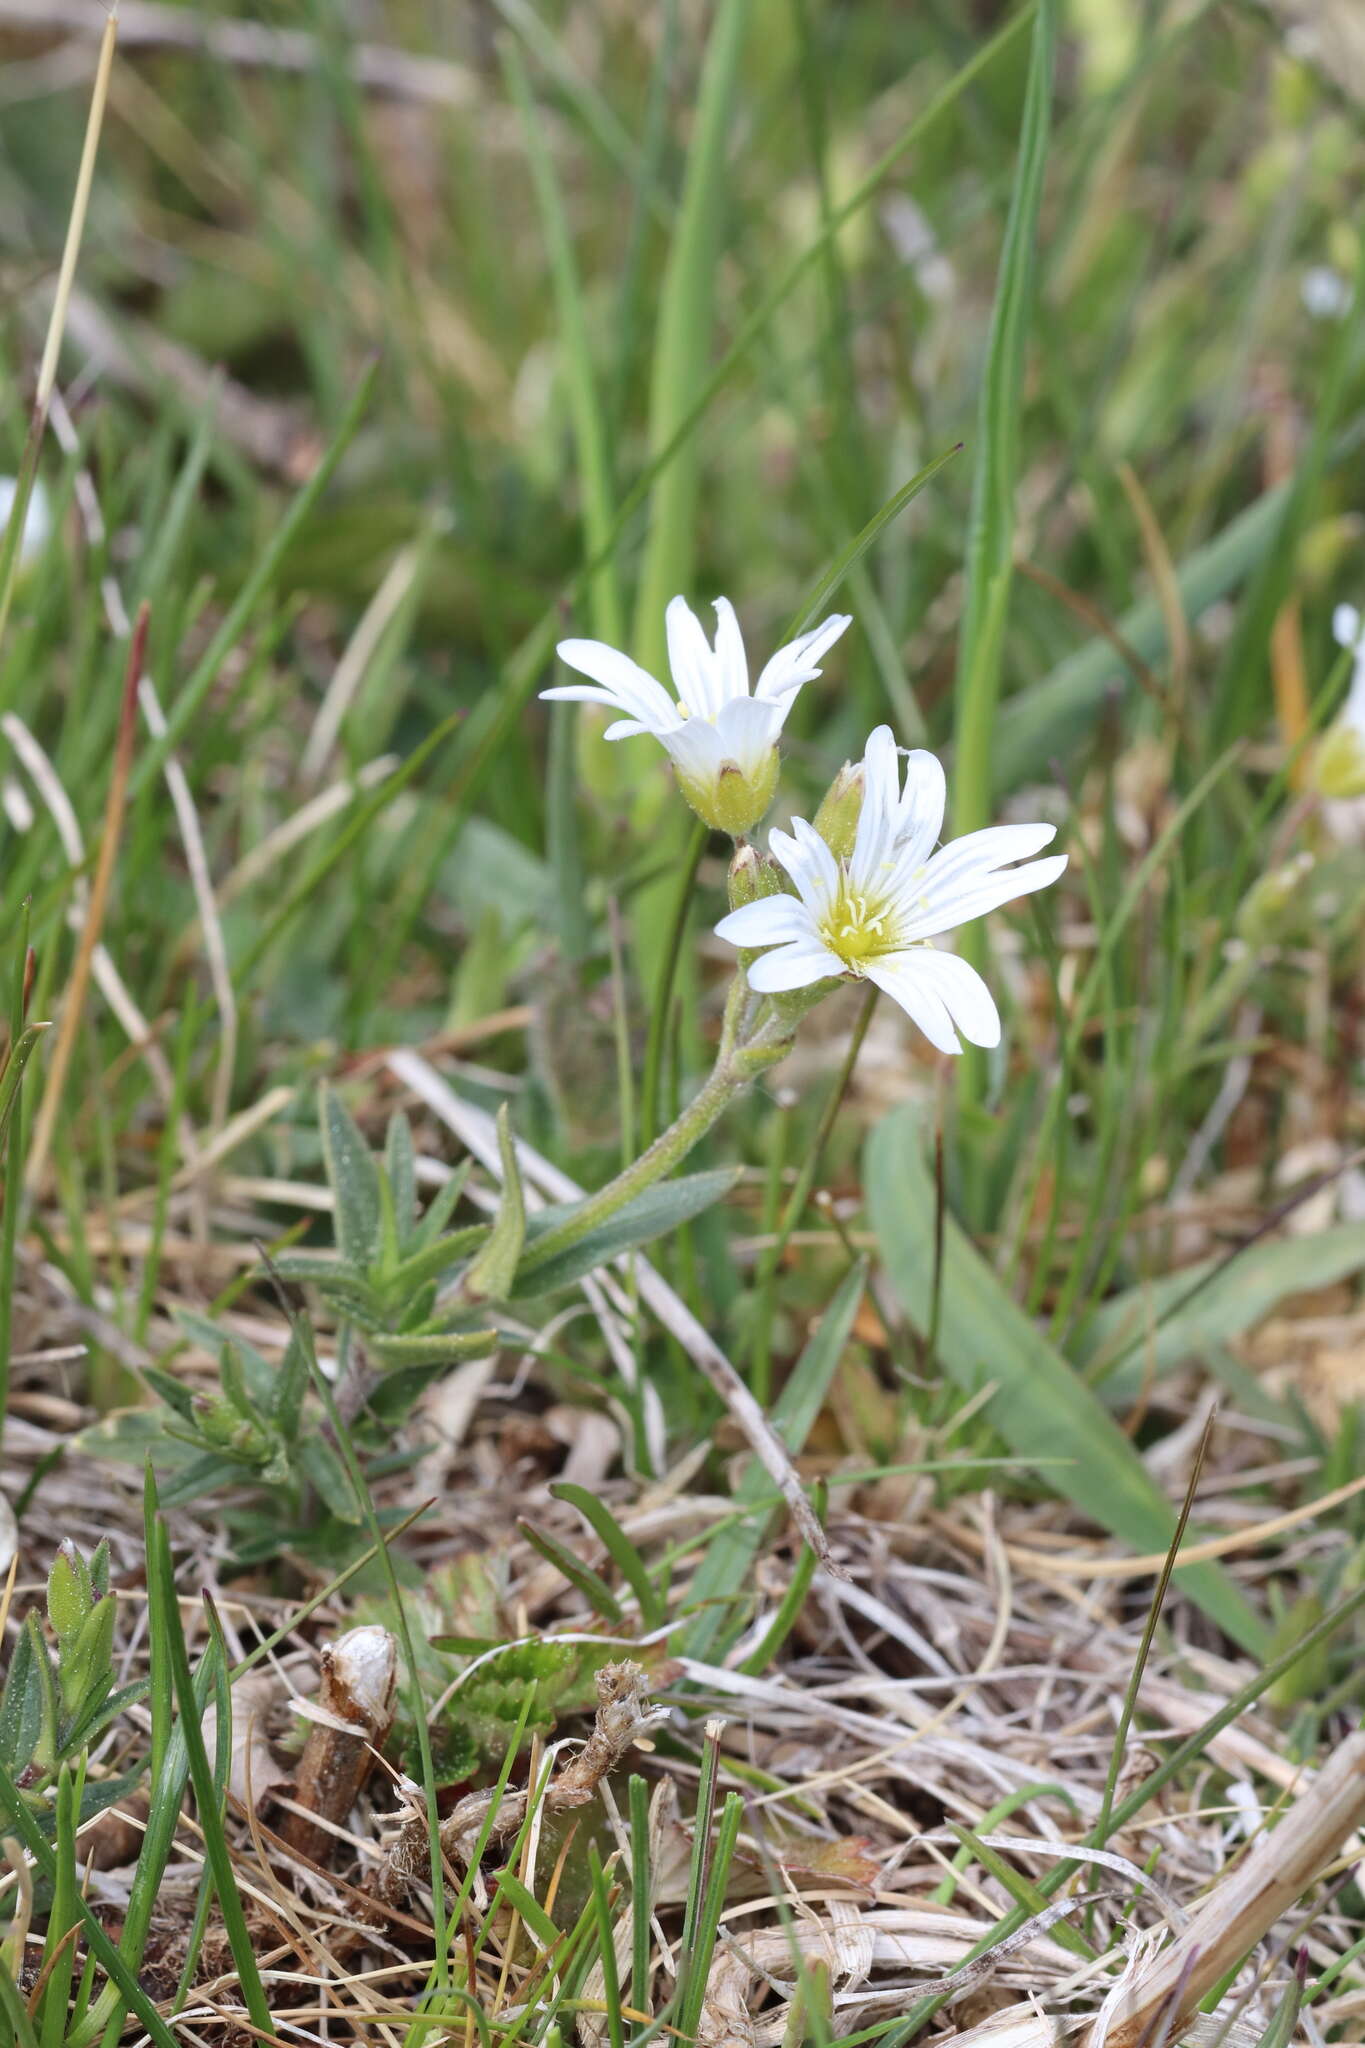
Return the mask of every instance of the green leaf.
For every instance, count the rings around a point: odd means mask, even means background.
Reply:
[[[772,1498],[773,1481],[757,1460],[750,1460],[733,1493],[736,1508],[750,1507],[755,1511],[714,1531],[692,1581],[691,1602],[702,1609],[692,1620],[686,1638],[687,1654],[711,1661],[742,1631],[743,1619],[712,1603],[731,1602],[738,1588],[743,1588],[767,1533],[772,1511],[759,1514],[757,1505]],[[845,1275],[781,1391],[770,1418],[790,1455],[797,1456],[822,1408],[847,1342],[867,1280],[867,1260],[859,1259]]]
[[[108,1694],[113,1680],[112,1653],[117,1601],[111,1596],[98,1601],[86,1616],[74,1638],[62,1641],[58,1664],[59,1685],[68,1720],[73,1724]]]
[[[570,1219],[579,1204],[549,1205],[530,1218],[525,1252],[513,1286],[513,1299],[531,1298],[570,1285],[622,1253],[680,1226],[728,1195],[737,1183],[743,1169],[736,1167],[698,1173],[662,1182],[634,1199],[596,1229],[543,1260],[537,1260],[536,1239]]]
[[[462,1288],[463,1296],[472,1301],[504,1301],[509,1297],[526,1238],[525,1200],[507,1103],[502,1103],[497,1114],[497,1130],[503,1180],[501,1200],[492,1231],[466,1273]]]
[[[400,1247],[406,1245],[416,1222],[416,1184],[414,1151],[410,1124],[403,1112],[394,1112],[387,1127],[384,1156],[384,1171],[389,1184]]]
[[[888,524],[921,492],[932,479],[961,450],[956,445],[934,459],[891,495],[859,532],[836,556],[823,572],[808,598],[793,616],[783,637],[784,642],[794,639],[818,620],[850,572]]]
[[[0,1073],[0,1143],[4,1140],[18,1097],[23,1073],[42,1035],[49,1027],[45,1022],[26,1027]]]
[[[21,1628],[16,1637],[0,1702],[0,1766],[15,1777],[20,1776],[34,1757],[42,1724],[43,1690],[36,1664],[33,1638],[27,1628]]]
[[[94,1606],[94,1589],[86,1562],[74,1545],[68,1541],[61,1545],[49,1571],[47,1587],[47,1609],[49,1621],[60,1643],[75,1635]]]
[[[322,1435],[307,1435],[298,1445],[296,1455],[298,1468],[330,1513],[344,1523],[356,1525],[364,1521],[342,1460],[330,1442]]]
[[[1070,1459],[1066,1466],[1049,1465],[1047,1479],[1098,1525],[1142,1553],[1168,1548],[1177,1518],[1125,1436],[1094,1394],[1011,1297],[955,1220],[945,1220],[938,1350],[939,1364],[969,1395],[994,1385],[986,1415],[1015,1452],[1042,1460]],[[864,1164],[868,1209],[892,1289],[913,1324],[923,1332],[929,1327],[934,1276],[935,1193],[923,1155],[919,1120],[908,1105],[887,1116],[871,1135]],[[1219,1565],[1181,1567],[1176,1575],[1184,1588],[1234,1640],[1254,1654],[1264,1647],[1265,1627]]]
[[[468,1256],[471,1250],[489,1240],[490,1225],[474,1224],[440,1238],[411,1253],[387,1278],[385,1284],[386,1300],[404,1305],[408,1297],[430,1281],[441,1278]]]
[[[307,1361],[296,1332],[292,1330],[281,1362],[269,1413],[275,1428],[286,1444],[293,1446],[298,1436],[304,1397],[307,1391],[309,1375]]]
[[[195,1396],[189,1387],[174,1375],[154,1366],[147,1366],[142,1369],[142,1379],[183,1422],[192,1424],[195,1414]]]
[[[433,1197],[411,1237],[414,1248],[420,1250],[430,1246],[445,1228],[463,1194],[473,1163],[472,1157],[461,1162]]]
[[[520,1517],[517,1526],[531,1546],[560,1572],[588,1601],[595,1611],[611,1624],[619,1624],[623,1619],[623,1611],[611,1590],[599,1574],[556,1538]]]
[[[497,1347],[500,1338],[494,1329],[477,1330],[369,1336],[365,1341],[366,1352],[385,1369],[425,1365],[440,1365],[485,1355]]]
[[[1263,1240],[1232,1256],[1220,1255],[1135,1286],[1103,1303],[1071,1348],[1074,1362],[1096,1378],[1103,1398],[1114,1403],[1132,1400],[1149,1372],[1160,1373],[1207,1354],[1254,1327],[1288,1296],[1333,1285],[1365,1269],[1365,1226],[1350,1222],[1304,1238]]]
[[[61,1716],[57,1679],[36,1611],[30,1610],[24,1621],[24,1632],[29,1636],[32,1668],[36,1680],[39,1703],[38,1733],[29,1760],[46,1773],[54,1768],[58,1759],[58,1733]]]
[[[554,1482],[549,1489],[551,1496],[577,1508],[602,1543],[639,1602],[641,1623],[646,1630],[651,1630],[663,1621],[666,1611],[664,1599],[653,1583],[641,1554],[604,1502],[586,1488],[571,1482]]]
[[[337,1244],[343,1258],[367,1273],[378,1262],[380,1246],[380,1203],[377,1166],[360,1130],[333,1089],[324,1083],[320,1088],[319,1119],[326,1170],[335,1200],[335,1225]]]

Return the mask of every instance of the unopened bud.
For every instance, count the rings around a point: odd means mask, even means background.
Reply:
[[[848,859],[852,853],[863,800],[864,784],[864,766],[860,760],[857,764],[846,762],[829,788],[816,814],[814,827],[838,859]]]
[[[749,842],[737,847],[728,872],[728,899],[732,911],[754,901],[781,892],[783,885],[781,873],[776,864]]]

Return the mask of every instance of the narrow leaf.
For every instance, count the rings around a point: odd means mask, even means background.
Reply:
[[[333,1089],[324,1084],[319,1093],[319,1120],[327,1174],[335,1199],[335,1224],[338,1246],[343,1258],[367,1272],[378,1260],[380,1237],[380,1203],[376,1163],[360,1131]]]
[[[466,1299],[477,1302],[508,1299],[526,1239],[526,1215],[524,1195],[508,1106],[504,1101],[497,1112],[497,1132],[502,1168],[502,1197],[491,1233],[470,1265],[461,1290]]]
[[[525,1250],[513,1288],[514,1299],[542,1295],[571,1284],[626,1251],[682,1225],[725,1197],[736,1185],[742,1168],[726,1168],[676,1178],[646,1190],[596,1229],[545,1258],[538,1257],[536,1240],[569,1220],[578,1204],[547,1206],[530,1219]]]

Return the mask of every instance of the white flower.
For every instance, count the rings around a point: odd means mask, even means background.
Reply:
[[[31,490],[18,552],[18,565],[21,570],[29,568],[41,556],[52,530],[53,519],[50,501],[42,480],[35,478]],[[18,488],[17,478],[0,475],[0,535],[6,529],[15,501]]]
[[[1314,776],[1321,793],[1328,798],[1355,798],[1365,795],[1365,623],[1356,607],[1343,603],[1334,610],[1332,625],[1335,640],[1353,656],[1353,674],[1347,698],[1316,750]]]
[[[608,741],[648,733],[666,747],[686,799],[707,823],[735,835],[748,830],[767,809],[779,771],[776,742],[802,684],[820,674],[819,661],[852,621],[848,615],[834,615],[778,651],[765,666],[751,692],[742,635],[731,603],[717,598],[715,647],[681,595],[668,604],[665,621],[670,667],[677,703],[654,677],[623,653],[597,640],[569,639],[558,645],[559,659],[591,680],[547,689],[541,697],[601,704],[621,714],[604,732]]]
[[[863,802],[851,855],[840,861],[806,820],[794,819],[792,836],[774,829],[768,846],[794,883],[798,895],[770,895],[731,912],[716,928],[720,936],[741,947],[773,947],[748,966],[750,987],[769,994],[806,987],[832,976],[865,977],[894,998],[940,1051],[960,1053],[958,1032],[978,1046],[996,1046],[1002,1033],[997,1008],[983,980],[965,961],[934,948],[929,941],[1024,894],[1051,885],[1066,867],[1066,855],[1031,860],[1055,835],[1048,824],[1007,825],[976,831],[935,851],[945,811],[945,777],[937,758],[922,750],[908,751],[904,789],[892,731],[884,725],[873,732],[865,749]]]

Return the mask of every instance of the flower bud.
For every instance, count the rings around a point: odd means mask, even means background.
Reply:
[[[837,859],[848,859],[852,854],[863,798],[865,774],[863,761],[853,764],[846,761],[823,799],[814,819],[814,826]]]
[[[728,873],[728,899],[732,911],[754,901],[781,892],[783,888],[783,877],[775,862],[750,843],[744,843],[737,848]]]
[[[675,760],[675,774],[679,789],[693,811],[709,827],[736,839],[751,830],[765,814],[775,793],[780,764],[778,750],[774,744],[755,768],[746,769],[733,760],[725,760],[717,770],[706,775],[692,773]]]
[[[1365,732],[1353,716],[1341,715],[1329,728],[1313,754],[1310,772],[1313,785],[1322,796],[1331,799],[1349,799],[1365,795]]]

